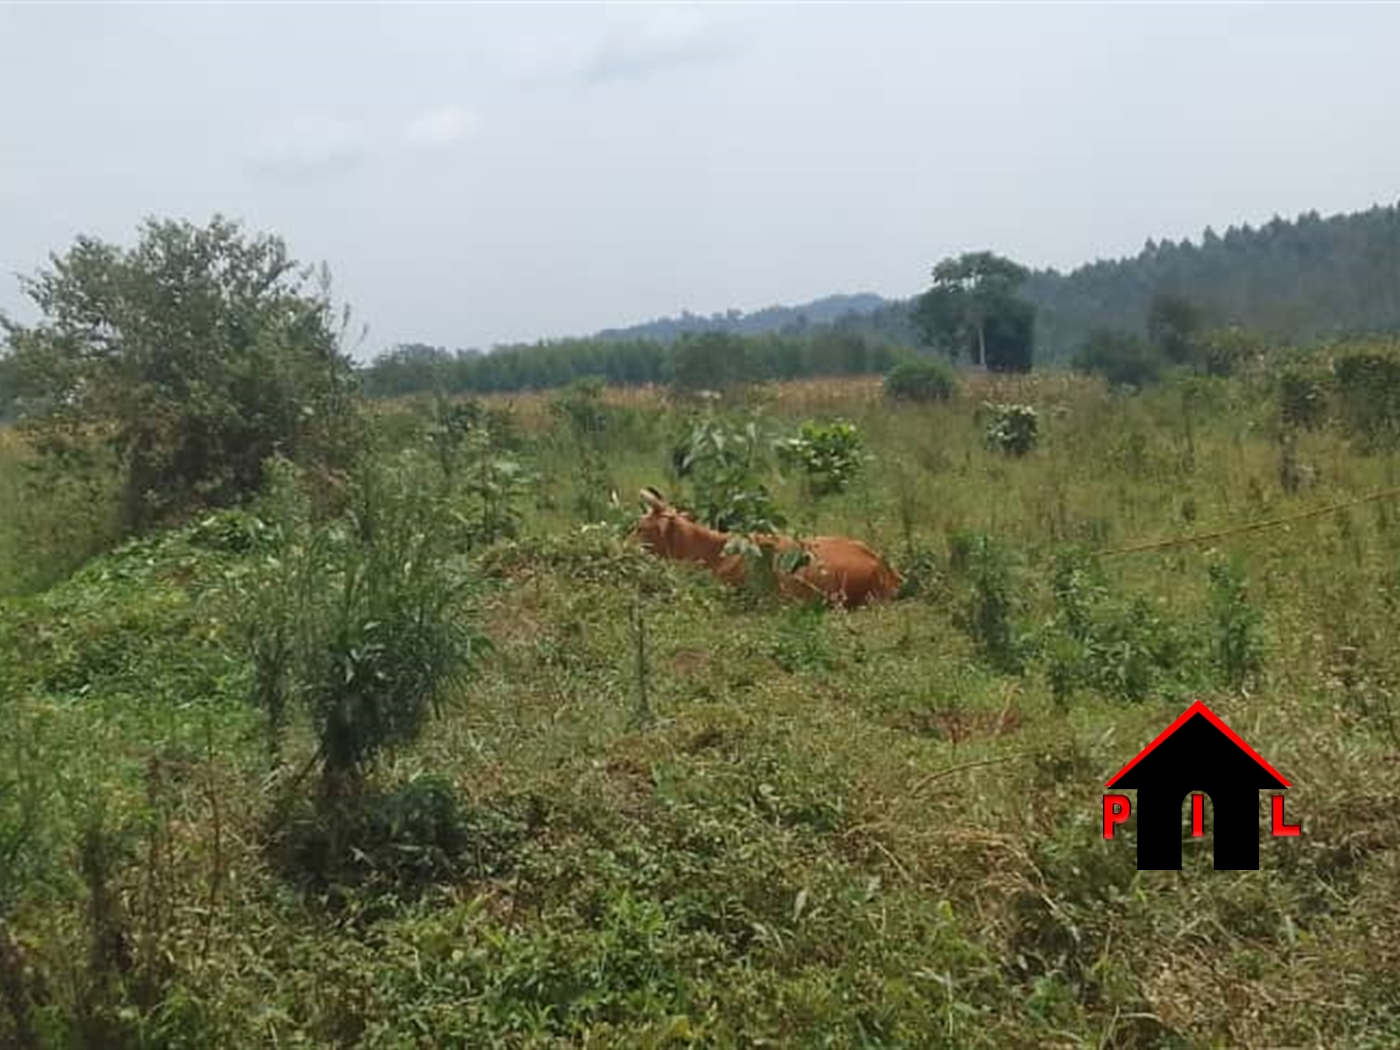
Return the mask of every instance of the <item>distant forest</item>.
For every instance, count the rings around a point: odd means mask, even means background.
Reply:
[[[1149,241],[1135,257],[1087,264],[1065,275],[1053,270],[1032,271],[1017,293],[1035,306],[1034,361],[1037,367],[1066,365],[1096,333],[1106,330],[1143,337],[1153,296],[1166,295],[1189,299],[1206,327],[1241,327],[1277,343],[1306,345],[1334,337],[1400,333],[1400,204],[1325,218],[1313,210],[1290,222],[1277,218],[1257,228],[1232,226],[1221,235],[1207,227],[1199,242]],[[380,397],[437,389],[446,393],[501,392],[557,387],[591,374],[621,385],[853,375],[884,372],[898,359],[921,350],[922,339],[912,320],[913,300],[890,300],[864,293],[831,296],[797,307],[776,306],[746,314],[736,310],[704,317],[688,313],[584,337],[502,347],[488,352],[410,344],[388,349],[359,371],[368,394]],[[5,415],[13,388],[6,361],[0,354],[0,419]]]
[[[875,311],[893,302],[873,293],[831,295],[803,305],[790,307],[776,305],[748,313],[732,310],[707,316],[684,312],[680,316],[663,318],[619,329],[602,330],[593,337],[601,340],[618,339],[652,339],[668,343],[685,334],[720,331],[743,335],[756,335],[784,331],[803,331],[812,327],[825,326]]]
[[[809,331],[787,330],[752,336],[721,330],[683,332],[672,341],[636,338],[581,338],[499,349],[492,352],[447,350],[418,344],[398,347],[379,356],[360,373],[369,396],[395,396],[417,392],[470,393],[511,392],[564,386],[576,379],[598,376],[615,385],[675,384],[694,389],[719,388],[738,380],[778,380],[814,376],[845,376],[886,372],[911,351],[892,341],[872,338],[838,323]]]
[[[1145,335],[1149,303],[1159,293],[1190,299],[1209,327],[1244,327],[1274,341],[1303,345],[1334,337],[1400,332],[1400,206],[1376,206],[1366,211],[1324,218],[1313,210],[1290,222],[1277,217],[1260,227],[1232,226],[1221,235],[1207,227],[1199,242],[1149,241],[1136,257],[1086,264],[1065,275],[1053,270],[1032,271],[1019,294],[1036,306],[1035,359],[1037,366],[1066,364],[1097,329]],[[749,314],[681,315],[579,338],[503,347],[488,353],[415,345],[398,347],[381,355],[362,371],[368,391],[381,396],[433,389],[455,392],[511,391],[562,385],[583,375],[599,375],[616,384],[671,382],[690,358],[713,362],[727,352],[734,358],[725,370],[757,379],[880,372],[922,343],[911,319],[913,300],[887,300],[868,294],[832,296],[800,307],[772,307]]]
[[[1209,327],[1244,327],[1272,340],[1302,345],[1336,337],[1400,333],[1400,204],[1325,218],[1313,210],[1290,222],[1277,217],[1259,228],[1230,226],[1222,235],[1207,227],[1199,243],[1149,240],[1136,257],[1086,264],[1065,275],[1051,269],[1034,271],[1018,293],[1036,306],[1035,352],[1038,364],[1065,363],[1096,330],[1117,330],[1145,337],[1149,302],[1159,293],[1191,300]],[[919,338],[910,320],[913,301],[890,301],[847,322],[850,329],[873,338],[917,343]]]
[[[1290,222],[1277,218],[1259,228],[1230,227],[1222,236],[1207,228],[1200,244],[1149,241],[1136,258],[1081,266],[1066,277],[1049,270],[1033,274],[1022,293],[1039,307],[1036,354],[1044,360],[1062,360],[1077,351],[1093,329],[1116,328],[1143,334],[1148,302],[1159,291],[1192,300],[1212,327],[1241,326],[1278,340],[1304,345],[1333,337],[1400,332],[1400,206],[1376,207],[1367,211],[1323,219],[1313,210]]]

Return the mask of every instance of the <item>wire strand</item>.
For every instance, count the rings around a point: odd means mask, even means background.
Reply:
[[[1367,503],[1400,496],[1400,488],[1392,488],[1345,501],[1286,516],[1193,535],[1097,551],[1094,557],[1110,557],[1188,545],[1272,528],[1320,516]]]

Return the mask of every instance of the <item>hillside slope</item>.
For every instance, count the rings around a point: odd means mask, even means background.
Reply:
[[[906,600],[849,614],[825,614],[725,591],[702,571],[650,558],[589,517],[587,496],[665,482],[672,417],[656,398],[605,408],[600,426],[571,428],[547,411],[515,417],[516,453],[549,498],[509,497],[521,530],[464,556],[493,647],[423,735],[381,763],[357,803],[374,816],[335,852],[313,818],[280,805],[316,746],[308,711],[294,704],[282,751],[269,751],[247,634],[239,625],[251,572],[277,563],[277,533],[237,510],[121,547],[41,595],[0,604],[0,1046],[645,1046],[1172,1047],[1228,1045],[1395,1046],[1400,1038],[1400,834],[1387,767],[1393,760],[1397,517],[1358,509],[1200,547],[1094,562],[1082,550],[1284,514],[1356,497],[1385,485],[1385,458],[1357,456],[1334,431],[1308,433],[1298,453],[1319,468],[1317,488],[1292,495],[1280,487],[1261,392],[1236,379],[1199,390],[1195,423],[1183,428],[1179,389],[1126,397],[1074,377],[1035,376],[973,387],[948,404],[891,409],[870,382],[774,389],[771,412],[788,429],[817,412],[854,421],[872,457],[850,491],[811,502],[795,478],[774,482],[775,499],[813,530],[862,536],[922,583]],[[1213,871],[1209,841],[1187,843],[1183,871],[1137,871],[1131,824],[1106,843],[1099,827],[1104,780],[1198,697],[1294,781],[1286,802],[1304,837],[1265,838],[1259,871]],[[1047,422],[1039,447],[1019,459],[989,451],[976,415],[982,397],[1030,402]],[[474,508],[471,476],[439,477],[425,417],[400,415],[383,454]],[[607,482],[580,468],[579,440],[595,441]]]

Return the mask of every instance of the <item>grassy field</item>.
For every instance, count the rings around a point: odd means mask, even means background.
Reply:
[[[418,785],[419,813],[457,806],[450,856],[404,841],[314,885],[290,877],[267,832],[279,791],[311,753],[307,729],[294,721],[280,761],[269,760],[236,618],[240,581],[256,554],[228,513],[106,554],[39,591],[108,519],[100,492],[21,500],[19,448],[5,436],[0,462],[0,642],[0,1046],[410,1046],[1387,1047],[1400,1045],[1400,719],[1394,623],[1400,598],[1400,500],[1379,500],[1209,543],[1094,557],[1127,546],[1296,514],[1400,485],[1395,455],[1359,456],[1330,428],[1301,434],[1285,491],[1274,401],[1248,380],[1175,384],[1132,398],[1068,376],[970,381],[947,405],[888,405],[874,382],[809,382],[755,391],[747,404],[779,427],[840,416],[856,424],[870,458],[849,492],[811,501],[792,477],[773,484],[793,528],[865,538],[911,576],[913,594],[880,608],[823,613],[724,590],[698,570],[656,562],[591,520],[615,488],[630,511],[643,484],[686,500],[687,486],[667,472],[677,418],[659,391],[613,391],[591,454],[538,396],[487,400],[518,427],[520,534],[470,552],[491,655],[421,739],[379,766],[377,784]],[[1132,829],[1105,843],[1100,828],[1103,782],[1198,697],[1294,782],[1286,803],[1303,836],[1264,840],[1260,871],[1213,872],[1209,839],[1187,842],[1182,872],[1137,872]],[[1031,403],[1042,421],[1039,447],[1017,459],[987,449],[976,410],[983,399]],[[422,412],[394,404],[379,411],[388,446],[421,443]]]

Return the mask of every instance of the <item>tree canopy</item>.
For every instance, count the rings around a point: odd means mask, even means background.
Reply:
[[[966,353],[972,361],[994,371],[1027,371],[1030,367],[1033,347],[1035,307],[1017,296],[1017,291],[1027,278],[1030,271],[1013,261],[984,250],[942,260],[932,269],[933,286],[915,301],[912,319],[926,341],[953,357]]]
[[[332,309],[328,273],[298,266],[277,236],[246,236],[238,223],[217,216],[204,228],[182,221],[147,220],[130,250],[84,236],[37,275],[21,278],[21,288],[43,316],[33,327],[0,318],[22,431],[40,452],[69,455],[99,439],[111,444],[123,473],[123,516],[127,528],[135,531],[196,504],[226,504],[257,490],[265,459],[275,452],[306,461],[331,462],[343,452],[353,389],[353,366],[339,344],[349,317]]]

